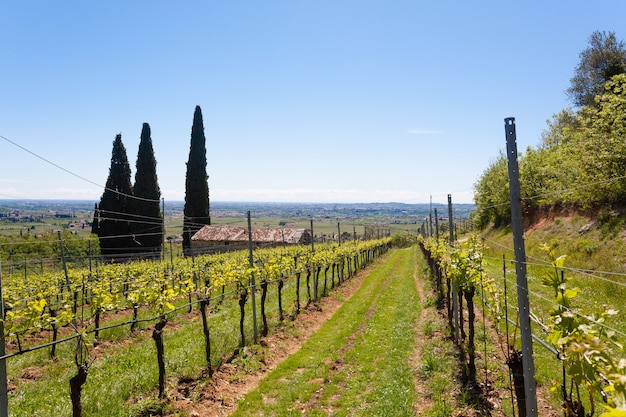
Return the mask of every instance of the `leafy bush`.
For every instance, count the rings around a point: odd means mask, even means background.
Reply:
[[[527,213],[543,208],[558,207],[570,207],[586,209],[596,209],[600,207],[617,207],[626,205],[626,182],[623,178],[626,174],[626,143],[623,139],[626,135],[626,74],[621,74],[613,77],[605,86],[605,93],[596,97],[596,106],[586,106],[575,112],[567,109],[554,116],[543,136],[543,142],[536,148],[529,147],[519,160],[520,185],[524,208]],[[510,222],[510,214],[507,160],[502,152],[490,165],[475,184],[476,222],[480,228],[491,224],[501,226]]]
[[[395,233],[392,237],[391,241],[392,247],[397,248],[404,248],[409,247],[417,243],[417,237],[409,233],[403,232],[398,232],[400,233]]]

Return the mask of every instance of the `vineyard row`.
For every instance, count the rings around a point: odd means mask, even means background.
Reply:
[[[210,337],[207,321],[207,307],[211,302],[219,303],[229,295],[238,298],[240,309],[240,348],[246,345],[244,326],[245,307],[250,298],[254,304],[255,293],[261,293],[261,336],[267,335],[268,325],[265,310],[265,301],[269,284],[277,283],[279,316],[282,322],[284,315],[281,292],[284,283],[293,277],[297,280],[295,298],[296,312],[300,310],[301,297],[299,293],[301,276],[306,278],[306,303],[316,302],[328,290],[327,273],[331,270],[331,287],[350,276],[388,249],[389,239],[350,242],[340,246],[336,244],[319,245],[312,251],[310,247],[296,246],[257,250],[252,265],[246,251],[201,256],[179,261],[173,264],[145,261],[122,264],[101,265],[95,270],[73,270],[62,273],[47,273],[26,282],[12,275],[2,286],[5,310],[4,319],[3,346],[11,351],[0,356],[0,362],[4,363],[9,357],[49,347],[53,356],[57,344],[77,340],[75,361],[78,373],[71,383],[74,416],[80,408],[80,391],[87,378],[89,345],[98,343],[100,331],[121,326],[131,326],[131,330],[141,322],[155,322],[152,336],[156,343],[159,366],[159,397],[164,396],[165,365],[163,358],[162,333],[170,315],[179,311],[196,307],[201,314],[205,337],[207,368],[211,375]],[[125,314],[126,320],[105,322],[109,312],[115,318]],[[52,341],[44,342],[45,334],[52,333]],[[254,319],[254,341],[257,341],[257,327]],[[36,342],[28,346],[23,345],[25,340]],[[323,273],[323,286],[319,276]],[[257,310],[253,307],[253,317]]]
[[[532,292],[540,303],[530,306],[530,320],[544,329],[546,340],[532,334],[533,339],[548,349],[560,362],[563,372],[561,391],[564,416],[569,417],[594,416],[597,408],[598,396],[602,397],[604,412],[600,417],[622,417],[626,415],[626,359],[621,356],[623,352],[622,345],[616,336],[625,334],[605,324],[619,312],[610,308],[583,315],[577,297],[582,290],[571,286],[571,278],[565,274],[565,255],[557,256],[555,249],[545,245],[541,248],[548,255],[549,263],[537,281],[552,294],[552,298]],[[498,280],[486,267],[483,242],[476,236],[471,236],[467,241],[460,244],[450,245],[443,239],[438,241],[431,237],[421,240],[421,246],[433,274],[441,305],[445,307],[449,326],[462,353],[462,360],[467,361],[463,368],[464,377],[471,384],[476,385],[476,372],[474,334],[475,316],[473,299],[476,294],[489,309],[491,319],[497,326],[506,325],[507,363],[518,404],[519,416],[526,416],[526,393],[524,387],[524,371],[516,334],[521,328],[530,324],[520,323],[520,315],[513,321],[508,314],[511,303],[507,294],[506,260],[503,269],[503,287],[498,284]],[[464,330],[464,310],[468,315],[467,321],[468,335]],[[536,312],[547,311],[549,318],[544,319]],[[514,284],[514,289],[520,290],[518,284]],[[511,330],[507,323],[513,324],[512,335]],[[515,310],[520,311],[518,306],[512,305]],[[502,344],[502,339],[494,342]]]

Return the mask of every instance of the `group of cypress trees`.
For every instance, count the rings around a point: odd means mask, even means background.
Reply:
[[[131,184],[131,171],[121,134],[116,135],[113,145],[109,175],[100,202],[96,204],[95,209],[92,232],[98,236],[101,254],[106,260],[121,261],[138,258],[151,258],[160,256],[164,238],[163,214],[161,208],[161,194],[157,179],[156,166],[149,123],[143,123],[137,159],[134,185]],[[206,144],[201,109],[196,105],[192,128],[189,160],[187,164],[183,235],[184,239],[183,246],[186,254],[190,252],[191,236],[205,224],[210,224],[208,178],[206,171]]]

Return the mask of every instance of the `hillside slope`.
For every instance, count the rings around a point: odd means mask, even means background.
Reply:
[[[553,405],[558,406],[562,400],[562,361],[556,357],[554,343],[548,338],[548,329],[555,325],[555,289],[547,284],[550,277],[556,274],[564,279],[565,283],[562,290],[571,289],[572,298],[566,302],[568,311],[575,317],[601,317],[609,310],[618,310],[617,315],[606,315],[598,325],[602,332],[613,334],[617,342],[624,344],[626,340],[626,312],[623,307],[623,301],[626,294],[626,217],[619,211],[607,211],[596,214],[583,214],[576,212],[553,212],[535,216],[532,220],[526,219],[524,237],[527,260],[527,272],[530,309],[532,318],[531,329],[536,338],[533,348],[536,377],[539,386],[555,388],[552,394]],[[505,308],[511,320],[516,318],[516,284],[512,233],[510,228],[492,228],[481,232],[485,248],[486,272],[501,289],[508,284],[508,295]],[[508,329],[510,338],[519,342],[519,331],[512,326]],[[556,269],[552,261],[562,256],[563,266]],[[585,393],[581,393],[587,411],[592,407]],[[623,352],[615,351],[613,361],[624,357]],[[595,400],[597,412],[602,400],[598,395]],[[551,259],[546,247],[553,250]],[[569,377],[565,383],[569,387]]]

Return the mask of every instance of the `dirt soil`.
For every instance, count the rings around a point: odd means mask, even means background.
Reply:
[[[266,347],[260,369],[255,372],[242,373],[227,357],[223,364],[213,373],[213,377],[206,381],[180,381],[177,387],[168,393],[169,398],[173,399],[174,404],[170,404],[172,411],[169,415],[173,415],[183,411],[192,417],[217,416],[227,416],[236,410],[237,402],[247,394],[257,388],[260,381],[284,360],[291,355],[297,352],[308,338],[320,328],[322,324],[330,318],[359,288],[363,280],[371,271],[370,266],[357,274],[332,291],[330,295],[321,299],[317,305],[310,305],[298,314],[292,324],[293,328],[286,332],[278,332],[261,339],[261,345]]]
[[[239,400],[258,387],[259,382],[289,356],[297,352],[313,333],[340,308],[339,307],[357,291],[364,279],[371,271],[371,267],[365,269],[333,291],[329,297],[325,297],[316,305],[311,305],[301,311],[294,321],[286,325],[288,331],[278,331],[261,340],[264,351],[258,367],[253,370],[241,370],[231,358],[224,358],[224,362],[213,374],[212,378],[205,377],[197,380],[183,380],[170,387],[168,394],[168,416],[183,414],[193,417],[216,416],[227,416],[234,412]],[[505,416],[502,410],[502,401],[510,401],[510,392],[503,390],[495,390],[493,381],[488,381],[487,386],[480,382],[483,406],[475,410],[469,410],[465,407],[459,411],[464,416]],[[411,362],[413,367],[420,366],[420,347],[422,343],[421,325],[434,310],[424,308],[416,326],[416,346]],[[416,378],[415,388],[420,400],[416,402],[415,414],[420,415],[431,405],[433,400],[427,397],[423,383]],[[539,415],[547,417],[557,417],[562,414],[554,409],[543,399],[549,394],[539,387]],[[415,277],[421,301],[425,302],[427,297],[423,278]],[[506,368],[503,352],[497,351],[489,360],[496,361]],[[481,307],[476,304],[476,322],[482,322]],[[492,326],[488,325],[489,337],[496,341],[497,336]],[[481,354],[477,351],[477,365],[485,361]],[[489,375],[488,380],[492,380],[494,375]],[[484,381],[484,373],[480,376]]]

